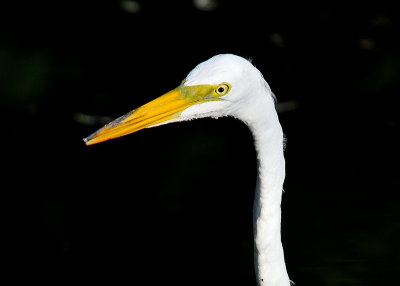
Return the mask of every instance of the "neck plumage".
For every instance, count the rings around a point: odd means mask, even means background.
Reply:
[[[281,223],[281,202],[285,172],[285,162],[283,154],[283,132],[277,116],[276,111],[271,109],[263,112],[248,124],[254,138],[258,162],[258,175],[255,196],[253,214],[254,231],[255,267],[258,285],[262,286],[283,285],[287,286],[290,285],[285,263],[280,231]]]

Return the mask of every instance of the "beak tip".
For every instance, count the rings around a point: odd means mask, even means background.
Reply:
[[[87,137],[82,139],[86,145],[87,146],[91,145],[94,143],[90,141],[92,141],[94,136],[92,135],[91,135]]]
[[[84,142],[87,147],[89,144],[90,138],[89,140],[87,136],[86,138],[81,139],[84,141]]]

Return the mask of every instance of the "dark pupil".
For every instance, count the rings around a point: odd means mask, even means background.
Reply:
[[[223,93],[224,92],[224,88],[223,87],[219,87],[218,90],[219,93]]]

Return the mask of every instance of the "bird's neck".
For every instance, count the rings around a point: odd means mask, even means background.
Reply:
[[[263,286],[282,285],[286,286],[290,285],[285,263],[280,231],[281,223],[281,202],[285,172],[285,162],[283,154],[283,133],[275,110],[270,110],[259,115],[255,121],[249,122],[249,126],[253,134],[257,153],[258,165],[258,176],[255,195],[253,215],[254,215],[255,265],[258,284]]]

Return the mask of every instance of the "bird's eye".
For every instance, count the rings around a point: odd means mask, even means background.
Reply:
[[[229,85],[225,84],[222,84],[218,86],[216,90],[216,92],[218,95],[222,95],[226,94],[229,90]]]

